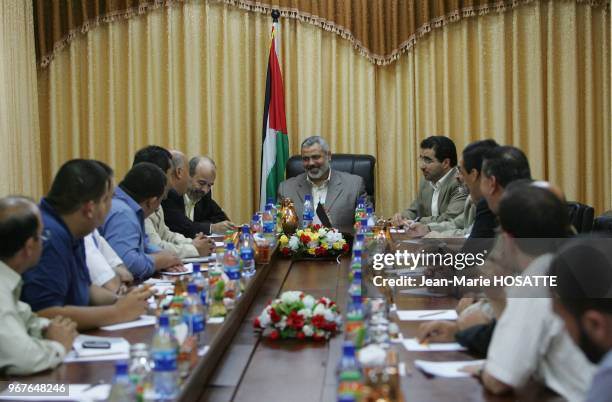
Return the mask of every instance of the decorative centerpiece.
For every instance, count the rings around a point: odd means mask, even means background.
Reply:
[[[264,336],[271,340],[286,339],[311,339],[317,341],[326,340],[341,328],[342,318],[335,303],[326,297],[317,298],[300,291],[286,291],[281,294],[280,298],[271,301],[254,321],[254,326],[256,330],[262,331]]]
[[[288,235],[293,235],[298,227],[299,221],[298,217],[295,210],[294,204],[290,198],[283,198],[281,202],[280,207],[277,214],[278,223],[282,232]]]
[[[304,229],[298,229],[295,234],[289,236],[285,234],[281,235],[279,242],[279,249],[281,254],[285,256],[305,257],[309,258],[316,257],[333,257],[344,253],[348,251],[349,247],[342,234],[337,229],[331,228],[327,228],[317,224],[308,227]]]

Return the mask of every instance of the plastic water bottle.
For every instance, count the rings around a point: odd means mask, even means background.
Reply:
[[[358,251],[363,251],[365,237],[363,233],[357,233],[356,238],[353,244],[353,257],[355,252],[355,251],[360,250]]]
[[[369,229],[368,226],[368,219],[369,218],[365,217],[360,220],[359,234],[360,233],[364,233],[362,234],[366,235]]]
[[[242,233],[240,239],[240,257],[242,261],[243,265],[243,269],[242,273],[243,277],[248,278],[252,277],[255,273],[254,253],[253,240],[250,234],[248,225],[244,225],[242,228]]]
[[[351,341],[358,348],[362,347],[365,336],[364,312],[361,295],[353,295],[347,308],[345,329],[346,339]]]
[[[355,400],[359,400],[363,391],[363,381],[361,368],[355,356],[355,352],[356,348],[353,342],[345,341],[343,345],[343,353],[337,369],[338,377],[338,401],[348,401],[347,397],[352,396]]]
[[[262,232],[262,228],[260,219],[260,215],[256,213],[256,214],[253,215],[251,222],[251,231],[253,234],[260,233]]]
[[[370,231],[376,224],[376,217],[374,213],[373,207],[367,207],[366,210],[366,214],[367,218],[368,228],[370,228]]]
[[[276,225],[276,221],[272,214],[272,204],[267,204],[264,212],[262,216],[262,222],[264,238],[271,244],[273,244],[274,240]]]
[[[186,307],[184,311],[184,315],[185,321],[189,329],[189,335],[196,337],[198,346],[198,348],[205,346],[205,340],[204,335],[207,317],[207,311],[205,305],[203,305],[196,286],[193,282],[188,285],[188,294],[186,302]]]
[[[152,355],[154,363],[153,381],[153,385],[157,400],[173,400],[178,396],[177,371],[177,344],[169,326],[169,317],[164,314],[159,317],[159,326],[157,331],[152,340]]]
[[[361,249],[353,249],[353,256],[351,262],[349,274],[349,281],[352,282],[354,278],[354,273],[357,271],[361,272],[363,266],[362,253]]]
[[[351,297],[354,296],[362,296],[362,271],[359,269],[355,270],[352,270],[353,275],[351,284],[350,284],[348,292]]]
[[[271,210],[270,210],[274,223],[276,229],[277,218],[277,216],[278,210],[276,205],[274,202],[274,198],[272,197],[268,197],[267,201],[267,205],[269,205],[271,206]]]
[[[130,380],[128,370],[128,361],[118,361],[115,366],[115,375],[109,397],[108,401],[115,402],[131,402],[135,398],[133,385]]]
[[[303,212],[303,228],[306,228],[312,224],[314,217],[314,212],[312,200],[312,196],[310,194],[306,194],[305,197]]]
[[[199,296],[202,292],[206,293],[208,289],[208,280],[202,275],[201,271],[201,267],[199,263],[193,263],[193,273],[191,277],[191,283],[195,284]]]
[[[225,288],[234,290],[234,300],[237,300],[241,296],[240,281],[241,276],[240,269],[240,260],[237,252],[233,243],[226,244],[226,248],[223,261],[224,265],[224,271],[227,276],[229,280],[229,285]]]
[[[364,197],[359,196],[361,197],[358,197],[357,203],[355,211],[355,222],[359,223],[361,219],[365,216],[366,210],[365,200]]]

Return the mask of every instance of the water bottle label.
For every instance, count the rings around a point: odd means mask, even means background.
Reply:
[[[227,269],[226,268],[225,273],[230,280],[239,280],[240,278],[240,272],[237,266],[235,269]]]
[[[253,254],[253,249],[251,248],[241,248],[240,252],[240,256],[242,260],[251,260],[254,258]]]
[[[205,321],[202,315],[198,314],[191,316],[191,324],[193,333],[196,334],[204,331],[205,329]]]
[[[154,371],[158,372],[163,371],[163,372],[170,371],[176,371],[177,367],[176,363],[177,359],[176,350],[159,350],[152,353],[154,364]]]
[[[263,226],[263,229],[265,233],[272,233],[274,232],[275,224],[274,222],[265,222]]]

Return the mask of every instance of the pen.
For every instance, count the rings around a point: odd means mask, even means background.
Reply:
[[[423,318],[437,315],[442,314],[446,311],[433,311],[435,312],[423,314],[418,316],[418,318]]]

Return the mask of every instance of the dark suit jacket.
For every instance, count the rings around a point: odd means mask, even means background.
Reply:
[[[192,238],[198,233],[210,234],[211,224],[220,222],[229,219],[225,213],[221,208],[212,198],[210,192],[199,201],[196,204],[194,208],[194,221],[191,221],[185,214],[185,210],[184,197],[178,194],[174,189],[169,190],[167,198],[161,203],[164,213],[165,222],[171,231],[179,233],[187,237]]]
[[[481,253],[485,250],[491,251],[495,236],[495,230],[498,224],[497,216],[491,211],[485,198],[483,197],[477,203],[473,226],[469,237],[466,241],[461,252]]]

